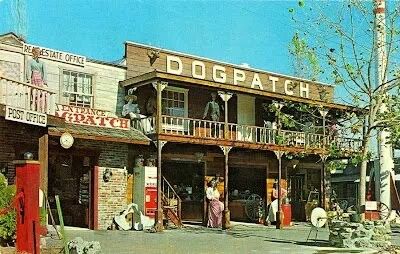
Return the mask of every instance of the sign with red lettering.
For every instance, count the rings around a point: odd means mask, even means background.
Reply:
[[[109,112],[102,110],[90,108],[80,107],[67,105],[57,104],[56,116],[64,118],[66,123],[78,124],[85,125],[101,127],[130,130],[130,120],[123,118],[118,118],[114,116]]]

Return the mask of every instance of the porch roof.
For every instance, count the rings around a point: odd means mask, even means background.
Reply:
[[[301,97],[290,96],[283,94],[271,92],[263,90],[257,90],[235,85],[228,84],[224,84],[216,82],[178,75],[172,74],[157,70],[156,70],[143,74],[142,74],[119,82],[122,87],[137,87],[150,84],[155,81],[159,80],[170,81],[174,82],[176,84],[181,84],[201,86],[206,87],[218,89],[244,93],[278,99],[314,105],[320,106],[332,109],[348,111],[360,111],[360,109],[346,105],[334,103],[326,102],[319,100],[310,99]]]
[[[61,136],[63,133],[68,132],[75,138],[82,139],[103,141],[125,143],[145,145],[149,145],[151,140],[139,131],[135,129],[127,130],[91,126],[71,124],[64,123],[58,126],[48,128],[48,134],[52,136]]]

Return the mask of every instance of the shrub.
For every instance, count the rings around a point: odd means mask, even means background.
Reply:
[[[0,215],[0,245],[8,245],[12,243],[15,237],[16,227],[16,213],[14,208],[5,214]],[[15,186],[8,186],[6,177],[0,173],[0,209],[6,208],[10,206],[15,195],[16,189],[15,191]]]

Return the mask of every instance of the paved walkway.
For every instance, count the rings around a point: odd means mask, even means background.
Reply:
[[[161,233],[152,233],[139,231],[96,231],[67,229],[68,238],[71,239],[77,236],[89,241],[98,241],[100,242],[103,253],[123,254],[124,253],[178,253],[210,253],[214,254],[225,253],[282,253],[286,254],[299,253],[321,254],[340,253],[374,253],[374,251],[368,250],[363,250],[337,249],[328,247],[328,231],[325,229],[321,229],[318,234],[318,240],[305,241],[311,228],[303,224],[282,230],[277,230],[273,227],[267,227],[260,225],[238,223],[234,223],[233,228],[227,231],[223,231],[219,229],[209,229],[198,226],[187,225],[182,229],[166,230]],[[315,231],[311,236],[315,237]]]

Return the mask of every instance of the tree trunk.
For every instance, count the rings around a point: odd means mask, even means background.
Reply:
[[[365,211],[366,191],[366,177],[368,160],[367,157],[368,153],[368,149],[370,141],[369,139],[369,135],[367,135],[364,139],[364,145],[362,151],[362,160],[360,168],[360,179],[359,186],[358,201],[360,210],[361,220],[364,221],[365,217]]]

